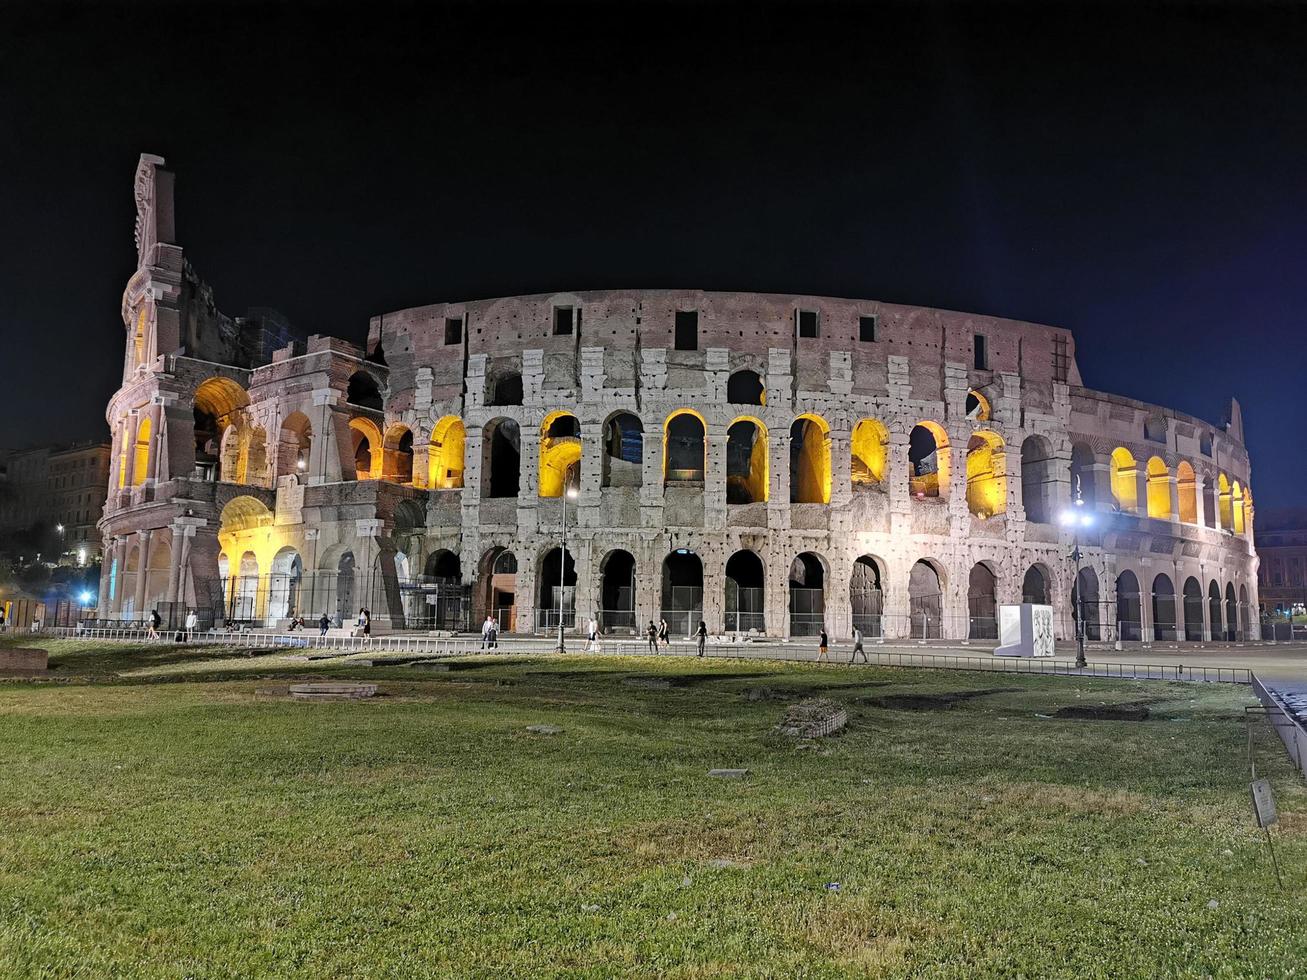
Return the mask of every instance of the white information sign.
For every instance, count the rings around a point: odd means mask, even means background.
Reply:
[[[994,651],[995,656],[1030,657],[1054,657],[1053,610],[1051,606],[1030,604],[1002,605],[999,610],[1000,644]]]

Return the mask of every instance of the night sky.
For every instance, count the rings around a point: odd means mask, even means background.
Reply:
[[[1072,328],[1085,384],[1218,420],[1229,395],[1242,401],[1260,511],[1305,502],[1307,409],[1301,312],[1307,308],[1307,10],[1279,7],[1096,5],[845,8],[813,5],[746,8],[666,5],[404,8],[352,7],[0,5],[0,334],[3,338],[2,445],[107,436],[103,407],[119,380],[124,341],[119,298],[134,265],[132,179],[139,152],[161,153],[176,172],[179,239],[227,314],[272,305],[301,329],[364,340],[369,315],[419,304],[561,289],[673,287],[831,294],[981,312]]]

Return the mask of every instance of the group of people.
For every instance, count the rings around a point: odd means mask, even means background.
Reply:
[[[195,609],[189,609],[184,621],[184,627],[176,631],[174,639],[178,642],[185,642],[191,640],[198,627],[198,616]],[[161,615],[157,609],[152,609],[147,619],[147,639],[159,639],[163,620]]]
[[[670,645],[670,630],[667,622],[664,617],[657,625],[650,619],[645,631],[650,653],[658,654],[660,647],[665,648]],[[697,655],[703,658],[708,633],[705,621],[700,620],[694,635],[697,642]]]

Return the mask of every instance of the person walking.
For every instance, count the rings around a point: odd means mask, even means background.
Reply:
[[[707,635],[706,623],[700,619],[696,633],[698,651],[697,656],[701,658],[705,656],[705,646]]]
[[[497,641],[499,625],[498,621],[494,618],[490,617],[488,625],[487,636],[487,649],[497,650],[498,643]]]
[[[190,609],[185,620],[185,629],[187,642],[193,641],[198,625],[198,617],[195,609]]]
[[[365,618],[365,609],[361,606],[356,621],[356,625],[355,636],[364,635]]]
[[[658,654],[658,630],[653,621],[649,620],[646,632],[649,649],[650,654]]]
[[[162,619],[157,609],[153,609],[149,616],[149,625],[147,633],[147,637],[151,639],[158,639],[159,635],[158,630],[162,623]]]
[[[817,660],[819,663],[826,661],[828,653],[828,636],[824,625],[820,631],[819,640],[819,652]]]
[[[670,633],[668,624],[665,618],[661,618],[658,630],[658,638],[662,646],[665,648],[670,645]]]
[[[328,614],[324,612],[321,616],[318,623],[320,631],[320,636],[326,636],[331,624]]]
[[[493,615],[488,613],[486,618],[482,625],[481,631],[482,639],[482,650],[489,649],[491,631],[494,623]]]
[[[371,617],[370,610],[365,608],[363,611],[363,635],[366,637],[370,637],[371,629],[370,631]]]
[[[588,639],[586,648],[587,652],[598,653],[598,637],[599,629],[598,624],[595,618],[591,616],[587,625],[587,635]]]
[[[863,645],[864,641],[863,635],[858,627],[854,626],[853,631],[853,651],[850,660],[851,664],[855,662],[860,653],[865,664],[869,662]]]

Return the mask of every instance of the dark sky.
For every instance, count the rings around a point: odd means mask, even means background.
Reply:
[[[1307,305],[1307,11],[1300,7],[1107,5],[836,7],[461,5],[449,8],[62,5],[0,6],[0,334],[4,339],[1,446],[106,435],[103,406],[118,383],[124,340],[118,302],[134,263],[132,175],[140,151],[161,153],[178,175],[179,239],[227,313],[274,305],[303,330],[364,339],[368,315],[418,304],[543,290],[674,286],[843,295],[996,314],[1073,328],[1085,383],[1217,420],[1229,395],[1243,403],[1259,509],[1301,503],[1307,468],[1302,312]]]

